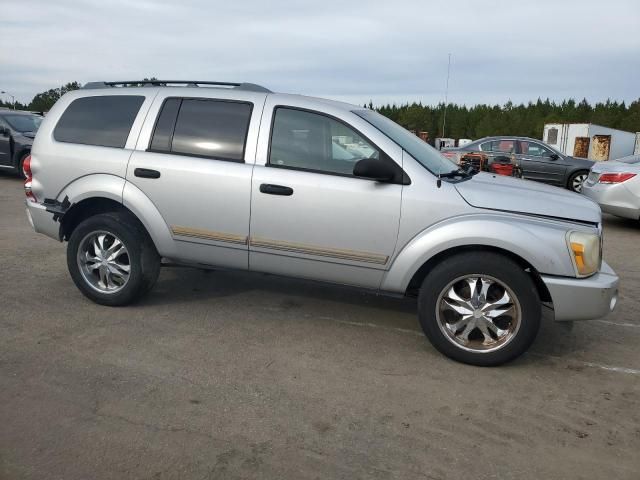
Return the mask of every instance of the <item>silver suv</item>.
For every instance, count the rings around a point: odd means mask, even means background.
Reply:
[[[565,190],[513,178],[463,171],[417,137],[374,111],[335,101],[272,92],[258,85],[187,81],[97,82],[62,97],[45,117],[25,166],[28,215],[36,231],[67,243],[67,265],[73,281],[84,295],[102,305],[127,305],[147,293],[157,280],[162,262],[265,272],[356,286],[390,294],[417,295],[420,326],[436,348],[455,360],[478,365],[496,365],[514,358],[527,350],[538,332],[543,306],[551,308],[556,321],[591,319],[605,316],[616,305],[618,277],[601,258],[601,212],[594,202]]]

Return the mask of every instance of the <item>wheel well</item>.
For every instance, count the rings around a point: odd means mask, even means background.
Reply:
[[[495,247],[482,245],[468,245],[449,249],[437,254],[425,262],[416,272],[409,283],[406,294],[410,296],[417,296],[418,291],[427,275],[433,267],[448,258],[461,253],[472,253],[481,254],[484,252],[494,252],[505,256],[513,260],[522,267],[524,271],[528,273],[532,279],[536,287],[541,300],[544,302],[552,302],[551,296],[539,273],[534,267],[521,257],[507,250]]]
[[[71,206],[65,213],[61,220],[60,231],[60,239],[68,241],[76,227],[84,220],[90,217],[101,213],[122,211],[127,212],[137,219],[133,213],[122,204],[114,200],[102,197],[93,197],[81,201]]]

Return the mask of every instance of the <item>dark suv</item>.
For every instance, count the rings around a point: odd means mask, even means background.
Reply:
[[[0,109],[0,169],[12,171],[22,176],[22,164],[25,158],[29,155],[35,134],[42,120],[42,117],[29,112],[5,109]]]
[[[492,156],[499,153],[512,158],[514,163],[520,167],[523,178],[566,188],[579,193],[594,161],[566,156],[541,141],[526,137],[502,136],[498,137],[485,137],[459,148],[442,149],[442,153],[448,158],[459,164],[464,156],[470,153],[486,154]]]

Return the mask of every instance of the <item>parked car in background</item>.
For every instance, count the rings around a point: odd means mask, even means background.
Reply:
[[[522,178],[550,184],[556,186],[563,187],[579,193],[594,162],[589,160],[576,158],[564,155],[541,141],[526,137],[509,136],[483,137],[462,147],[442,149],[442,153],[448,158],[459,164],[461,160],[466,154],[473,153],[487,154],[494,157],[510,157],[514,164],[522,171]]]
[[[594,165],[583,187],[583,193],[598,203],[603,211],[617,216],[636,220],[640,220],[640,155],[633,155],[613,161],[599,162]]]
[[[601,318],[616,306],[618,278],[601,257],[601,209],[584,197],[544,185],[460,169],[419,138],[382,115],[359,106],[308,97],[275,93],[256,85],[239,83],[146,81],[147,87],[125,87],[129,83],[101,82],[64,95],[47,114],[25,166],[28,217],[36,231],[67,243],[67,264],[72,280],[85,296],[98,303],[112,306],[129,304],[149,292],[158,277],[161,261],[201,267],[227,268],[305,278],[418,297],[418,318],[426,335],[438,350],[456,360],[477,365],[498,365],[526,352],[539,331],[543,303],[552,307],[555,321]]]
[[[42,121],[42,117],[33,113],[16,110],[0,109],[0,169],[10,171],[23,176],[22,167],[23,163],[30,152],[35,135]]]

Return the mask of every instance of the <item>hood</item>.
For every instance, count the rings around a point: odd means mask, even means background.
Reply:
[[[550,186],[536,182],[481,172],[477,174],[469,180],[456,183],[455,187],[466,202],[477,208],[506,211],[531,215],[549,217],[595,223],[601,222],[601,214],[600,207],[593,201],[579,194],[557,187]]]

